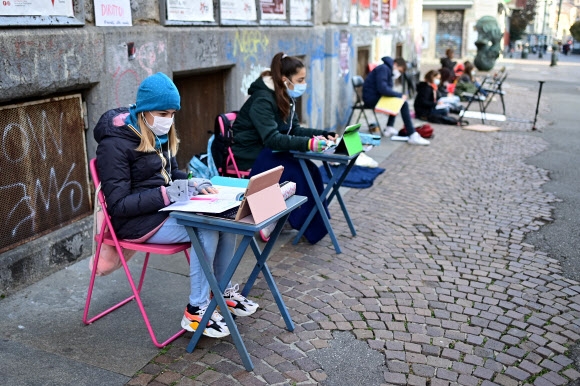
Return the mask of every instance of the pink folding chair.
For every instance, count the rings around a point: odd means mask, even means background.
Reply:
[[[222,175],[236,176],[237,178],[241,178],[248,177],[250,173],[250,170],[240,170],[237,165],[235,159],[231,146],[227,145],[227,155],[225,167],[225,171],[222,170],[222,167],[218,167],[218,172]],[[230,130],[237,116],[237,112],[231,112],[227,113],[218,115],[217,119],[219,123],[221,132],[223,138],[232,138],[232,136],[226,133],[226,129]],[[224,122],[223,115],[227,118],[228,122]],[[225,128],[227,124],[229,127]]]
[[[142,302],[140,295],[150,255],[152,253],[164,255],[172,255],[180,252],[184,252],[189,265],[190,257],[188,249],[191,247],[191,243],[161,244],[135,243],[118,239],[112,226],[110,218],[106,209],[106,204],[103,192],[99,189],[98,199],[102,207],[104,217],[99,234],[95,236],[97,244],[88,291],[83,317],[83,322],[88,325],[133,300],[137,303],[155,347],[162,348],[183,334],[186,331],[182,329],[163,342],[159,343],[154,332]],[[132,290],[133,295],[89,319],[88,315],[89,311],[101,248],[103,244],[114,246],[118,253],[123,267]],[[138,285],[136,287],[122,249],[146,252],[141,274]],[[99,187],[100,181],[97,169],[97,160],[93,158],[90,162],[90,170],[95,188]]]

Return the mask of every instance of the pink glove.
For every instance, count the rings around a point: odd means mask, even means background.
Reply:
[[[321,152],[325,149],[327,144],[326,140],[315,137],[309,139],[308,146],[309,150],[315,152]]]

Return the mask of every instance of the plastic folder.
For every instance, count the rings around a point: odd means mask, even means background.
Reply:
[[[375,107],[376,112],[384,113],[390,115],[397,115],[405,101],[402,98],[382,96]]]

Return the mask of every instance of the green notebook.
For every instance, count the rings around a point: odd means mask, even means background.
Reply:
[[[334,154],[342,154],[353,155],[362,152],[363,148],[361,140],[359,135],[359,131],[361,124],[359,123],[346,127],[341,140],[334,150]]]

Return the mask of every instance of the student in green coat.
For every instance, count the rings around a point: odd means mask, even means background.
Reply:
[[[280,52],[274,56],[270,68],[264,71],[257,80],[252,83],[248,91],[249,97],[240,110],[233,125],[233,142],[232,149],[238,167],[243,170],[252,169],[251,176],[281,164],[285,168],[281,180],[295,182],[297,186],[296,194],[309,196],[308,202],[290,215],[289,222],[295,229],[299,229],[313,206],[314,202],[307,183],[297,160],[288,151],[292,150],[321,152],[327,147],[327,141],[336,139],[336,134],[324,130],[301,127],[295,107],[295,99],[300,97],[307,89],[306,76],[306,67],[299,59]],[[318,213],[304,234],[309,243],[317,243],[326,233],[326,229]],[[322,176],[314,163],[310,162],[308,168],[320,193],[323,189]]]
[[[234,141],[232,147],[238,167],[244,170],[251,169],[261,151],[265,148],[278,151],[296,150],[301,151],[321,151],[326,145],[326,138],[334,139],[335,134],[319,129],[304,128],[300,126],[298,115],[295,110],[295,99],[301,96],[307,88],[306,79],[306,69],[303,63],[297,58],[285,55],[281,52],[274,56],[270,69],[266,69],[257,80],[252,83],[248,91],[249,97],[240,110],[233,125]]]

